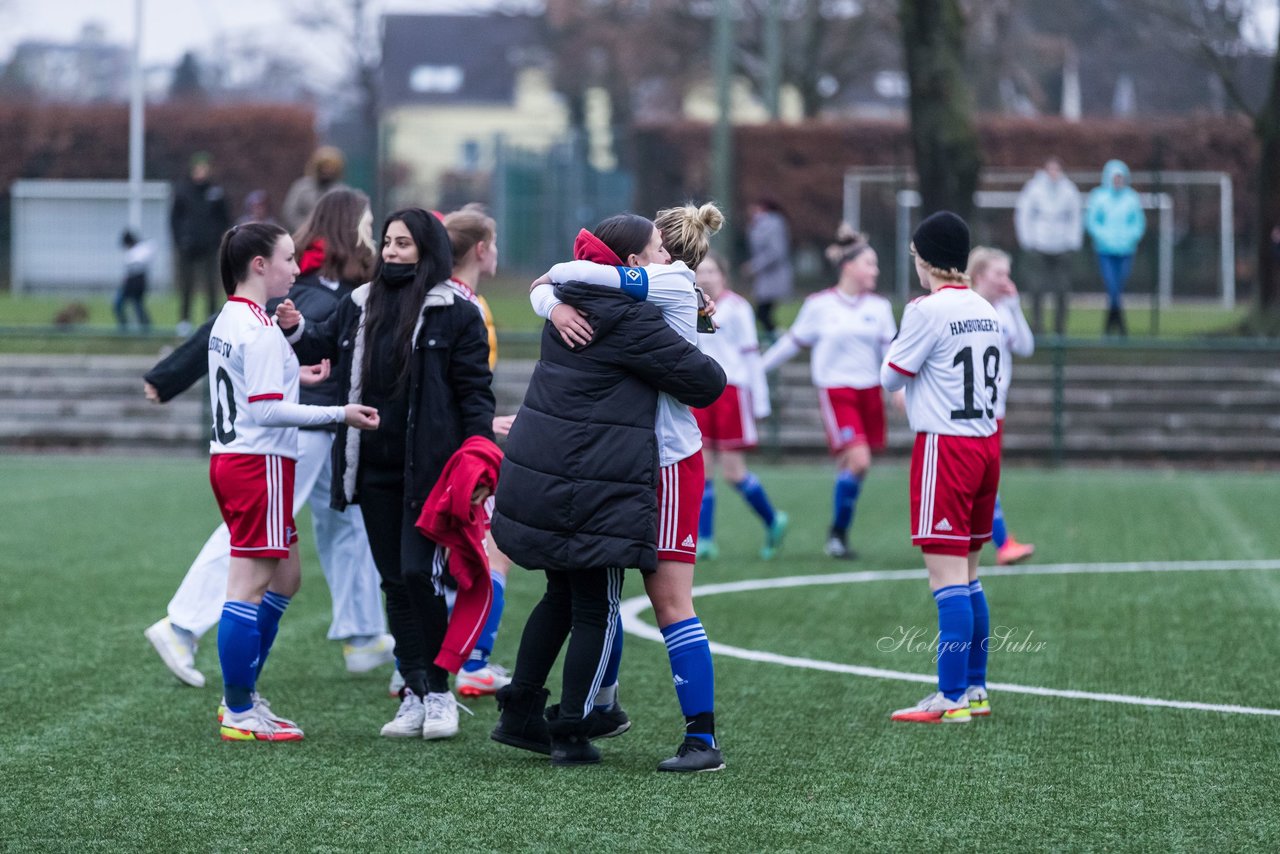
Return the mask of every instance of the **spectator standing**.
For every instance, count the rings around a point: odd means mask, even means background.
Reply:
[[[1078,188],[1064,173],[1059,159],[1051,157],[1021,189],[1015,207],[1015,229],[1021,249],[1038,262],[1030,280],[1033,284],[1032,298],[1033,328],[1036,333],[1043,332],[1043,299],[1051,293],[1055,299],[1054,331],[1060,336],[1065,334],[1070,283],[1067,270],[1072,254],[1081,248],[1083,240],[1081,198]]]
[[[744,274],[751,280],[757,319],[765,333],[767,343],[771,344],[776,337],[775,308],[778,303],[790,299],[793,287],[793,272],[789,251],[790,247],[789,228],[785,217],[776,201],[768,198],[759,198],[748,207],[749,221],[747,235],[750,259],[744,267]]]
[[[1124,162],[1113,158],[1104,165],[1101,186],[1092,190],[1088,198],[1086,217],[1086,226],[1095,249],[1108,298],[1108,312],[1103,335],[1116,333],[1122,337],[1128,334],[1123,314],[1123,291],[1130,275],[1137,246],[1145,233],[1146,221],[1139,195],[1129,185],[1130,171]]]
[[[193,298],[196,291],[197,279],[206,299],[207,309],[201,320],[216,313],[221,305],[217,252],[224,232],[230,227],[231,221],[225,192],[221,186],[213,182],[212,161],[208,152],[198,152],[191,157],[189,175],[176,187],[170,215],[170,226],[177,258],[177,276],[180,294],[178,334],[184,337],[192,332],[191,315]]]
[[[341,150],[333,146],[320,146],[309,159],[303,176],[294,181],[286,195],[282,211],[282,217],[287,228],[295,230],[305,221],[321,197],[329,190],[343,186],[342,180],[345,169],[345,159]]]
[[[262,222],[270,224],[278,224],[275,217],[271,214],[269,197],[265,189],[255,189],[246,195],[243,203],[241,216],[237,219],[236,224],[241,225],[251,222]]]

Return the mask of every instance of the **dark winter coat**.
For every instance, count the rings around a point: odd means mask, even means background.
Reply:
[[[232,225],[225,192],[221,186],[209,182],[198,184],[187,178],[177,184],[170,214],[170,225],[175,247],[180,253],[197,255],[216,253],[224,233]]]
[[[658,449],[655,427],[658,393],[663,390],[689,406],[708,406],[718,398],[726,383],[722,368],[668,326],[654,305],[634,301],[620,290],[573,283],[556,288],[558,298],[582,310],[595,332],[589,345],[570,350],[549,322],[543,329],[540,358],[507,441],[497,489],[492,531],[498,546],[515,562],[529,569],[599,569],[617,567],[656,570]]]
[[[208,339],[213,325],[217,318],[215,313],[185,341],[144,375],[144,380],[156,387],[161,401],[165,403],[208,375]],[[288,295],[300,313],[311,323],[321,323],[333,313],[344,296],[352,292],[353,288],[341,285],[335,290],[322,283],[317,273],[298,277]],[[299,402],[303,404],[331,406],[342,404],[338,379],[332,376],[321,384],[300,387]],[[278,300],[267,303],[267,313],[273,313]],[[325,425],[314,429],[335,430],[334,425]]]
[[[405,502],[416,516],[450,457],[470,435],[493,439],[492,426],[495,405],[488,359],[488,340],[481,311],[445,282],[428,291],[414,335],[407,394],[408,406],[404,469]],[[302,364],[311,364],[329,357],[339,388],[339,403],[362,403],[360,370],[365,344],[363,317],[371,287],[364,284],[342,300],[330,318],[315,324],[304,318],[304,325],[287,336]],[[358,500],[361,431],[342,425],[333,446],[332,506],[339,511]]]

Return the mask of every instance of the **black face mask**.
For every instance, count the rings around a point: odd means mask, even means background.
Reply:
[[[384,262],[381,273],[382,280],[390,287],[397,289],[413,283],[418,264]]]

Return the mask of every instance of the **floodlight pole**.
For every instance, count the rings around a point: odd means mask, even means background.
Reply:
[[[731,99],[732,56],[733,46],[733,0],[717,0],[713,48],[713,57],[717,104],[717,119],[713,133],[712,158],[712,198],[725,213],[727,223],[718,240],[723,251],[730,253],[733,245],[733,193]]]
[[[771,120],[777,122],[780,118],[780,96],[782,56],[782,47],[780,17],[780,0],[767,0],[765,10],[765,25],[764,32],[766,68],[766,77],[765,96],[767,109]]]
[[[129,131],[129,158],[128,181],[129,189],[128,212],[128,224],[130,229],[140,236],[142,223],[142,192],[144,153],[144,90],[141,60],[141,50],[144,0],[134,0],[134,37],[132,53]]]

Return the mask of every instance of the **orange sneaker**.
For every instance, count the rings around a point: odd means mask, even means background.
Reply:
[[[997,565],[1011,565],[1025,560],[1033,555],[1036,547],[1032,544],[1020,543],[1010,536],[1003,547],[997,549],[996,561]]]

